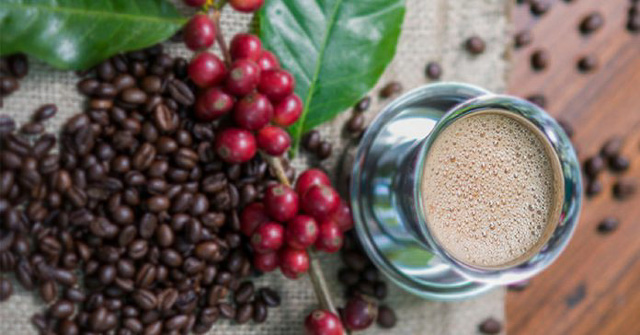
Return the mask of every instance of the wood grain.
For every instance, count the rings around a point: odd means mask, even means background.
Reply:
[[[571,2],[553,1],[550,11],[538,18],[531,15],[527,5],[514,5],[513,20],[517,32],[527,28],[532,32],[534,40],[532,45],[513,51],[513,68],[509,83],[510,94],[526,97],[532,94],[543,94],[548,100],[547,110],[557,118],[568,121],[575,129],[574,141],[582,160],[598,152],[603,143],[614,135],[623,135],[625,139],[624,154],[632,158],[631,169],[623,175],[634,179],[640,187],[640,34],[627,33],[625,26],[630,0],[575,0]],[[509,334],[640,334],[640,213],[640,194],[626,201],[613,200],[610,188],[619,176],[606,171],[600,178],[604,186],[603,194],[584,202],[579,226],[569,246],[555,264],[531,281],[531,285],[523,292],[510,292],[507,297],[507,330]],[[606,24],[599,30],[587,37],[579,33],[578,27],[582,18],[594,11],[602,12]],[[537,72],[530,68],[530,55],[537,49],[544,49],[550,54],[551,62],[547,69]],[[599,68],[591,73],[581,73],[576,66],[578,58],[588,54],[594,54],[599,59]],[[606,216],[618,217],[622,223],[619,229],[606,236],[596,232],[597,225]]]

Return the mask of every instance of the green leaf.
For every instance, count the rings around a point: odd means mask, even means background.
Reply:
[[[394,55],[405,11],[403,0],[269,0],[259,13],[260,35],[265,47],[275,53],[280,59],[282,66],[295,76],[297,83],[296,92],[304,102],[304,111],[298,122],[289,128],[294,143],[293,150],[297,150],[302,135],[309,130],[333,118],[338,114],[353,105],[373,87]]]
[[[22,52],[29,54],[61,69],[86,69],[117,53],[147,47],[171,37],[186,21],[171,4],[164,0],[0,0],[0,55]]]

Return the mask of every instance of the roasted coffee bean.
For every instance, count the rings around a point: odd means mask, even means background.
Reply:
[[[280,297],[278,293],[272,289],[268,288],[262,288],[258,290],[258,295],[265,303],[268,307],[277,307],[280,305],[281,301]]]
[[[321,160],[323,160],[331,156],[332,150],[332,146],[330,142],[324,140],[320,142],[316,152],[317,157]]]
[[[502,329],[502,325],[499,321],[494,318],[491,317],[486,319],[478,326],[478,329],[481,333],[486,334],[496,334],[500,333]]]
[[[33,149],[33,153],[36,158],[41,158],[54,147],[56,143],[56,139],[54,135],[49,134],[45,134],[38,139],[34,145]],[[60,159],[57,155],[55,156],[50,156],[58,160]],[[57,160],[53,165],[58,166]]]
[[[244,282],[239,286],[238,290],[235,291],[234,296],[235,302],[238,304],[246,303],[250,301],[253,297],[254,291],[254,286],[252,282]]]
[[[402,85],[399,82],[393,81],[387,84],[381,89],[379,94],[381,98],[388,98],[401,92],[403,88],[402,89]]]
[[[155,308],[157,304],[157,299],[155,295],[151,291],[143,289],[138,289],[133,293],[132,298],[139,307],[144,310],[150,310]]]
[[[100,83],[92,94],[92,95],[96,97],[108,99],[112,99],[116,97],[118,93],[118,92],[117,88],[113,85],[109,83]]]
[[[194,94],[188,86],[184,82],[180,80],[174,79],[169,82],[167,86],[168,91],[172,98],[181,104],[187,106],[191,106],[195,102],[195,98]]]
[[[43,331],[47,328],[47,324],[48,320],[47,319],[43,314],[37,313],[38,314],[34,314],[31,318],[32,323],[38,330]]]
[[[7,95],[12,93],[16,91],[19,87],[19,82],[14,77],[6,76],[0,76],[0,94],[3,95]]]
[[[433,80],[439,80],[442,74],[442,69],[439,63],[435,62],[430,62],[426,65],[425,70],[425,74],[427,78]]]
[[[385,305],[382,305],[378,307],[377,324],[382,328],[386,329],[393,328],[397,322],[397,318],[394,310]]]
[[[91,78],[80,80],[82,81],[78,82],[77,87],[80,92],[81,93],[85,95],[91,95],[95,94],[98,89],[99,85],[100,87],[100,82],[95,79]]]
[[[582,57],[578,60],[577,67],[580,71],[585,72],[589,72],[597,68],[598,66],[598,62],[597,58],[593,55],[589,55]]]
[[[175,163],[180,167],[186,169],[192,169],[198,162],[198,154],[194,151],[190,149],[186,148],[179,148],[174,157]]]
[[[549,11],[551,5],[548,1],[550,0],[530,0],[530,10],[532,14],[536,16],[540,16],[544,14]]]
[[[58,325],[60,335],[76,335],[80,334],[80,330],[78,326],[74,321],[70,320],[66,319],[68,320],[64,320]]]
[[[361,113],[357,113],[353,115],[352,116],[347,123],[346,127],[348,131],[354,134],[358,134],[362,132],[364,130],[365,126],[365,121],[364,117]]]
[[[34,290],[34,285],[35,280],[34,273],[33,269],[31,265],[27,260],[23,259],[23,260],[19,261],[16,268],[16,277],[18,281],[23,287],[24,289],[29,290]]]
[[[59,319],[63,319],[67,318],[73,314],[75,310],[74,304],[72,302],[65,300],[59,300],[51,306],[49,310],[49,315],[54,318]]]
[[[156,126],[160,131],[165,133],[174,131],[177,126],[175,122],[175,115],[173,111],[172,111],[164,105],[160,103],[155,109],[153,113],[153,118]]]
[[[601,221],[597,227],[598,232],[604,234],[612,232],[618,228],[619,224],[619,220],[613,217],[607,217]]]
[[[632,179],[622,178],[615,183],[613,187],[613,193],[615,197],[619,200],[625,200],[633,196],[636,192],[636,184]]]
[[[593,12],[584,18],[580,23],[579,27],[580,31],[584,34],[590,34],[601,28],[604,24],[604,18],[601,13],[597,12]]]
[[[8,68],[12,75],[20,79],[21,79],[27,75],[29,71],[29,64],[26,55],[21,53],[17,53],[7,57]]]
[[[131,87],[131,88],[126,89],[122,92],[120,96],[123,101],[131,104],[138,105],[144,103],[147,99],[147,94],[143,91],[135,87]]]
[[[121,91],[134,87],[136,84],[135,78],[129,74],[123,73],[121,73],[116,76],[111,82],[115,89],[120,92]]]
[[[369,96],[365,96],[365,97],[358,101],[358,102],[355,107],[355,111],[359,112],[363,112],[369,109],[371,102],[371,97]]]
[[[170,267],[179,267],[183,264],[183,259],[181,255],[176,251],[172,249],[166,249],[161,252],[161,256],[160,257],[162,262],[166,265]]]
[[[43,133],[45,129],[42,123],[36,122],[30,122],[23,125],[20,130],[23,134],[28,135],[37,135]]]
[[[525,30],[516,34],[514,39],[514,43],[517,48],[520,48],[529,45],[533,41],[533,37],[530,31],[529,30]]]
[[[236,315],[236,309],[231,305],[227,303],[221,303],[217,305],[221,316],[227,319],[234,319]]]
[[[474,55],[478,55],[484,52],[486,47],[484,40],[478,36],[473,36],[469,38],[468,38],[465,43],[466,50],[470,53]]]
[[[158,93],[161,91],[162,85],[162,81],[160,77],[153,75],[152,76],[148,76],[143,79],[141,83],[141,88],[147,93],[151,94]]]
[[[65,291],[64,297],[68,300],[75,303],[81,303],[85,301],[86,300],[86,296],[84,292],[80,289],[76,288],[69,288]]]
[[[235,317],[235,321],[239,324],[243,324],[247,322],[252,318],[253,314],[253,304],[251,303],[243,303],[245,304],[241,304],[237,307],[237,311]]]
[[[3,277],[0,277],[0,302],[7,301],[12,294],[13,292],[13,286],[9,280]]]
[[[267,305],[260,299],[258,299],[254,301],[253,306],[253,321],[258,324],[261,323],[265,322],[268,316],[268,310]]]
[[[309,151],[313,151],[317,150],[320,144],[321,140],[319,132],[315,130],[311,130],[304,135],[302,140],[304,148]]]
[[[142,258],[147,254],[148,250],[148,245],[146,240],[143,240],[139,239],[134,241],[128,246],[128,254],[130,258],[135,259],[140,259]]]
[[[613,156],[615,157],[611,157],[608,161],[610,169],[615,172],[622,172],[627,171],[630,165],[630,161],[626,157],[620,156]]]
[[[531,65],[534,70],[538,70],[539,71],[544,69],[548,67],[550,62],[550,59],[548,53],[544,50],[536,50],[531,56]]]
[[[592,178],[597,176],[600,172],[604,170],[605,166],[605,162],[603,158],[601,156],[597,155],[592,157],[585,162],[584,169],[586,174]]]
[[[16,127],[15,121],[9,116],[4,114],[0,114],[0,136],[2,136],[6,134],[8,134],[14,131]]]

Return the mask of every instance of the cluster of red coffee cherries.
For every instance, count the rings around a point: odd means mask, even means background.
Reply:
[[[297,121],[301,114],[303,106],[300,98],[294,93],[295,79],[290,73],[280,68],[279,62],[276,56],[263,48],[260,39],[255,35],[243,33],[234,36],[230,44],[229,51],[232,63],[227,65],[215,54],[204,50],[210,48],[215,42],[217,28],[213,21],[205,14],[197,14],[191,18],[184,30],[184,41],[187,47],[195,51],[200,51],[191,61],[188,68],[189,78],[200,88],[195,107],[195,116],[202,121],[214,121],[230,113],[234,125],[217,134],[214,148],[219,156],[228,163],[234,164],[246,162],[253,158],[258,149],[271,156],[280,156],[290,148],[291,138],[283,128],[291,125]],[[250,1],[231,1],[230,4],[235,8],[245,12],[247,8],[257,9],[263,1],[251,2],[256,8],[247,5]]]
[[[338,252],[343,244],[343,233],[354,226],[349,206],[331,186],[330,181],[325,173],[317,169],[308,169],[300,175],[294,188],[281,184],[273,184],[266,189],[263,201],[248,205],[241,214],[240,221],[242,233],[250,237],[250,242],[254,251],[254,267],[261,272],[271,272],[279,267],[283,275],[294,280],[308,271],[310,262],[308,248],[313,247],[319,251],[330,253]]]

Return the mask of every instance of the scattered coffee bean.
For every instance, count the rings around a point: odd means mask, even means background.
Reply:
[[[382,328],[386,329],[393,328],[397,322],[397,318],[394,310],[385,305],[382,305],[378,307],[377,324]]]
[[[364,122],[365,124],[365,119],[363,115],[360,113],[356,113],[351,116],[351,117],[347,123],[346,126],[347,131],[353,134],[359,134],[363,131],[365,127]]]
[[[603,158],[601,156],[597,155],[592,157],[586,161],[584,167],[585,173],[589,176],[593,178],[597,176],[600,172],[604,170],[605,166],[605,162]]]
[[[309,151],[315,151],[319,147],[321,140],[320,133],[316,130],[311,130],[303,136],[302,142],[305,149]]]
[[[425,69],[425,73],[426,77],[432,80],[439,80],[442,74],[442,69],[439,63],[435,62],[430,62],[426,65]]]
[[[332,150],[332,145],[330,142],[322,140],[320,142],[316,151],[316,156],[317,154],[318,159],[322,160],[326,159],[331,156]]]
[[[520,32],[515,35],[514,40],[515,47],[520,48],[521,48],[528,45],[532,43],[533,39],[533,37],[530,31],[529,30],[525,30]]]
[[[597,231],[602,234],[606,234],[612,232],[617,229],[618,225],[619,227],[619,220],[613,217],[607,217],[601,221],[597,227]]]
[[[621,178],[614,184],[613,189],[613,193],[615,197],[619,200],[625,200],[633,196],[636,192],[636,183],[632,179],[626,178]]]
[[[478,328],[481,333],[486,334],[497,334],[501,332],[502,328],[502,324],[496,319],[491,317],[486,319],[480,324]]]
[[[34,121],[39,122],[45,121],[55,116],[57,112],[57,106],[54,104],[46,104],[37,109],[34,114],[33,119]]]
[[[258,290],[258,294],[268,307],[276,307],[280,306],[281,301],[280,297],[278,293],[272,289],[268,288],[262,288]]]
[[[530,7],[531,13],[537,16],[540,16],[544,14],[550,10],[551,4],[547,1],[549,0],[530,0]]]
[[[469,38],[468,38],[465,43],[466,49],[468,52],[474,55],[478,55],[484,52],[486,47],[484,40],[477,36],[473,36]]]
[[[262,323],[266,321],[268,315],[268,311],[267,306],[261,299],[257,299],[253,304],[253,321],[256,323]]]
[[[403,88],[401,84],[400,83],[396,81],[392,81],[387,84],[381,89],[379,94],[381,98],[388,98],[401,92]]]
[[[371,98],[370,96],[366,96],[360,100],[356,105],[355,107],[355,111],[359,112],[363,112],[369,109],[371,102]]]
[[[550,61],[548,53],[544,50],[537,50],[532,54],[531,59],[531,65],[533,69],[539,71],[543,70],[548,67]]]
[[[0,302],[5,301],[12,295],[13,291],[13,287],[10,281],[4,277],[0,277]]]
[[[594,32],[601,28],[604,24],[604,18],[601,13],[597,12],[593,12],[585,17],[580,23],[579,28],[582,33],[586,35]]]
[[[588,55],[579,59],[577,65],[578,69],[583,72],[590,72],[597,68],[598,66],[598,62],[597,58],[593,55]]]
[[[608,162],[609,162],[609,167],[612,171],[617,172],[622,172],[627,171],[630,165],[630,160],[625,157],[617,155],[618,156],[611,157]]]

